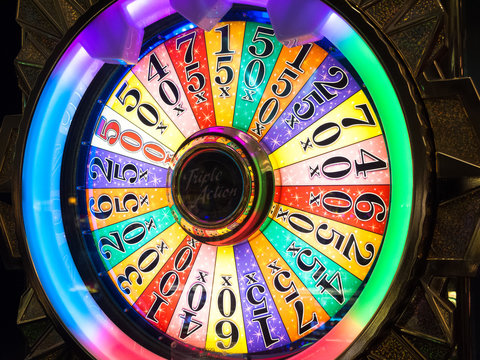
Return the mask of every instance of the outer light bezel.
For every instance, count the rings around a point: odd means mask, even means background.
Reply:
[[[102,311],[95,302],[81,278],[75,266],[65,237],[60,204],[60,168],[65,141],[71,121],[81,98],[103,63],[89,55],[83,45],[90,22],[70,40],[54,63],[51,72],[44,72],[46,81],[36,96],[31,97],[29,105],[31,120],[25,145],[21,173],[21,213],[29,257],[36,275],[46,297],[64,327],[88,353],[98,359],[154,359],[161,358],[139,345],[119,329]],[[389,221],[382,250],[371,276],[362,293],[345,317],[327,335],[297,356],[303,358],[335,358],[345,351],[372,319],[381,305],[394,279],[400,263],[405,254],[404,249],[408,238],[414,202],[413,175],[413,158],[406,121],[398,98],[385,70],[374,53],[358,33],[341,17],[335,13],[324,27],[325,35],[347,58],[365,83],[375,103],[383,125],[390,155],[392,190]],[[167,0],[118,0],[117,5],[137,14],[136,18],[141,19],[142,9],[153,2],[162,9],[152,22],[174,13]],[[239,3],[266,7],[266,1],[259,0],[239,1]],[[138,26],[146,25],[139,21]]]

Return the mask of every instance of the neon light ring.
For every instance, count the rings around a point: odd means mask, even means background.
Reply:
[[[263,0],[237,3],[209,33],[176,14],[167,1],[105,1],[91,9],[90,20],[79,26],[51,61],[26,109],[30,120],[24,145],[21,175],[21,210],[28,253],[41,291],[59,322],[87,353],[98,359],[151,359],[172,357],[223,357],[328,359],[358,354],[382,325],[405,287],[421,242],[428,180],[428,160],[415,101],[398,59],[370,25],[347,6],[321,4],[327,10],[318,18],[322,31],[316,42],[290,48],[282,45],[275,36]],[[134,43],[145,33],[140,59],[133,65],[107,65],[116,49],[101,28],[115,20],[118,31]]]

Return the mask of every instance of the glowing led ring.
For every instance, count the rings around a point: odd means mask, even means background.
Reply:
[[[136,343],[107,317],[94,301],[76,269],[65,238],[60,203],[60,170],[58,166],[61,162],[66,136],[77,105],[86,89],[104,62],[89,56],[82,43],[89,40],[81,33],[68,46],[56,63],[32,110],[32,119],[24,152],[22,174],[22,213],[30,257],[46,296],[65,327],[91,355],[98,359],[155,359],[159,357]],[[382,251],[369,281],[358,299],[342,321],[319,342],[300,354],[299,359],[336,358],[347,348],[372,318],[387,293],[401,259],[408,233],[413,200],[413,179],[412,158],[408,132],[402,110],[396,94],[383,67],[367,44],[344,19],[335,14],[324,29],[324,34],[350,61],[364,81],[375,103],[382,121],[391,161],[392,191],[389,222]],[[147,16],[149,1],[117,1],[140,20],[142,13],[153,22],[173,13],[167,1],[154,0],[155,7],[162,10]],[[249,0],[244,3],[264,6],[266,2]],[[145,26],[145,21],[138,20],[138,26]]]

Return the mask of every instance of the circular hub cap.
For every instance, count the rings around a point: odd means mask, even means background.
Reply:
[[[236,215],[238,209],[242,209],[241,204],[245,187],[251,192],[250,179],[245,177],[244,171],[238,165],[235,159],[226,151],[219,149],[207,149],[196,150],[187,157],[181,167],[175,172],[176,178],[173,183],[176,190],[173,195],[179,205],[179,210],[194,221],[201,223],[207,226],[214,226],[229,220]]]
[[[176,220],[189,234],[206,243],[220,245],[239,243],[251,237],[265,220],[273,200],[274,190],[274,179],[272,167],[264,151],[255,140],[245,133],[231,128],[217,127],[200,131],[185,142],[174,156],[168,176],[168,180],[170,184],[169,203]]]

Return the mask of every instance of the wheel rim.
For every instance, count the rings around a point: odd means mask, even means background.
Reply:
[[[51,303],[66,326],[90,353],[103,356],[101,351],[88,344],[89,340],[95,338],[90,334],[85,334],[85,325],[79,325],[80,313],[85,307],[95,308],[95,303],[88,299],[89,294],[83,282],[70,262],[68,280],[53,274],[58,272],[59,263],[48,262],[46,252],[56,251],[49,247],[44,247],[47,242],[37,235],[43,232],[56,235],[62,259],[71,256],[64,240],[64,232],[62,223],[58,221],[61,216],[60,201],[60,180],[55,166],[58,156],[52,154],[51,149],[45,149],[45,141],[59,124],[48,114],[56,111],[51,106],[51,99],[56,97],[55,93],[60,91],[57,84],[53,84],[51,79],[44,89],[37,105],[30,130],[23,170],[23,200],[24,216],[31,255],[39,276]],[[389,223],[386,236],[400,240],[395,245],[393,240],[386,241],[371,278],[357,301],[342,322],[345,326],[337,326],[323,338],[350,338],[357,335],[373,315],[373,311],[359,318],[361,306],[372,305],[373,296],[364,295],[375,290],[386,293],[397,266],[391,266],[391,258],[400,259],[407,236],[412,200],[412,190],[406,193],[392,192]],[[370,92],[381,117],[389,149],[393,188],[397,179],[408,189],[412,189],[412,165],[405,153],[410,153],[407,131],[400,106],[397,102],[391,103],[397,97],[384,72],[380,66],[380,81],[362,77]],[[77,87],[70,83],[72,89],[86,88],[87,84],[102,64],[88,57],[78,44],[72,44],[70,49],[59,62],[56,68],[63,83],[72,65],[84,62],[86,81]],[[334,33],[329,39],[336,44],[347,57],[362,48],[364,56],[370,59],[372,64],[381,65],[359,36],[350,29],[348,38],[353,40],[351,44],[346,44],[346,39],[336,39]],[[60,304],[66,299],[56,291],[63,281],[80,286],[82,290],[72,297],[73,305]],[[51,169],[57,177],[46,178],[44,183],[39,181],[38,165],[40,157],[46,159],[42,164],[41,169]],[[41,207],[43,211],[52,212],[47,227],[43,212],[34,213],[41,201],[48,202],[48,209]],[[68,126],[56,134],[57,138],[55,143],[62,147]],[[360,74],[364,73],[362,61],[355,62],[353,56],[351,62]],[[56,196],[44,198],[41,189],[50,188]],[[104,328],[112,326],[99,308],[92,312],[106,319]],[[58,106],[67,109],[71,104],[71,100],[77,96],[71,91],[72,97]],[[389,268],[387,276],[379,277],[374,274]],[[378,308],[383,296],[376,296],[374,309]],[[71,311],[73,307],[78,310],[74,315],[66,315],[65,311]],[[345,348],[344,344],[337,347],[337,355]],[[319,346],[311,346],[311,352],[319,351]],[[119,334],[115,329],[110,336],[115,337]],[[349,327],[349,334],[341,333]],[[403,132],[404,136],[395,136],[395,134]],[[75,109],[71,106],[72,116]],[[67,64],[63,70],[61,64]],[[352,325],[357,331],[352,332]]]

